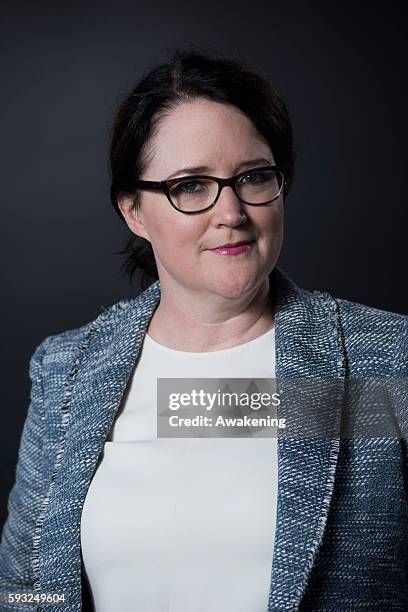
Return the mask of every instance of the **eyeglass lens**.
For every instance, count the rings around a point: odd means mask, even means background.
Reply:
[[[277,198],[283,187],[284,178],[282,172],[272,169],[266,169],[258,171],[254,170],[240,177],[235,183],[236,190],[240,199],[249,204],[259,205],[268,203]],[[218,185],[216,181],[211,179],[186,178],[171,186],[170,191],[170,197],[173,203],[178,209],[188,212],[194,212],[205,209],[211,206],[217,197],[218,189]]]

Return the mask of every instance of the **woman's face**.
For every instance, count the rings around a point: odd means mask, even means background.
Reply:
[[[130,200],[120,199],[119,205],[131,230],[150,241],[155,255],[161,285],[178,287],[199,292],[202,297],[211,294],[233,298],[252,292],[261,285],[276,264],[282,246],[283,234],[283,194],[269,205],[251,206],[240,202],[230,187],[224,187],[216,204],[210,210],[194,215],[183,214],[172,207],[163,193],[150,191],[140,191],[140,209],[136,212],[129,209]],[[162,120],[156,134],[149,143],[148,153],[151,160],[142,179],[155,181],[189,175],[181,169],[188,167],[206,166],[206,170],[194,173],[229,177],[250,168],[275,163],[271,149],[249,119],[234,106],[221,104],[203,99],[181,103]],[[220,254],[210,249],[220,245],[255,240],[249,251],[233,256]],[[259,159],[263,161],[243,166],[244,162]]]

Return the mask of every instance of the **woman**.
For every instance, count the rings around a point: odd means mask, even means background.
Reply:
[[[332,434],[318,437],[189,437],[172,439],[157,436],[156,387],[157,378],[320,379],[337,382],[353,378],[406,379],[408,372],[407,317],[336,298],[327,293],[300,289],[277,264],[283,240],[283,207],[295,173],[292,129],[284,101],[265,79],[232,60],[180,50],[169,63],[153,68],[124,100],[116,118],[111,146],[112,204],[133,235],[127,246],[129,272],[145,270],[143,292],[134,299],[120,301],[80,328],[45,338],[29,361],[33,390],[20,448],[17,472],[1,543],[0,572],[2,589],[34,588],[37,592],[64,592],[70,597],[60,610],[133,611],[272,611],[408,610],[407,437],[340,439],[339,428],[342,400],[330,406],[328,421]],[[406,396],[399,396],[399,417],[405,418]]]

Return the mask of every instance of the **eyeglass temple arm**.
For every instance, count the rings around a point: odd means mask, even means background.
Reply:
[[[163,190],[163,188],[166,188],[166,181],[154,181],[140,180],[136,180],[135,182],[135,186],[137,187],[150,189],[154,189]]]

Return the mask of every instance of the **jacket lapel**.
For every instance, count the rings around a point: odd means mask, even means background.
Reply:
[[[34,554],[32,564],[39,567],[38,585],[44,590],[51,589],[59,591],[66,589],[77,598],[81,571],[80,524],[83,505],[90,483],[99,461],[103,447],[140,352],[147,327],[160,298],[160,286],[156,283],[132,300],[124,300],[114,305],[93,321],[88,332],[78,347],[73,366],[66,382],[61,420],[61,431],[56,463],[54,470],[56,476],[51,486],[48,505],[40,533],[36,535],[41,544]]]
[[[80,544],[80,523],[83,504],[106,439],[139,356],[147,328],[160,299],[160,285],[158,280],[133,300],[125,300],[114,305],[94,321],[78,349],[76,360],[67,381],[56,472],[41,530],[38,557],[33,562],[39,565],[41,587],[77,591],[81,567]],[[269,610],[296,610],[305,589],[318,547],[322,539],[332,493],[340,438],[333,434],[330,438],[307,439],[278,437],[279,485],[275,546],[269,605]],[[344,375],[342,345],[340,339],[335,301],[329,294],[313,293],[300,289],[280,268],[276,267],[270,276],[275,306],[276,379],[306,378],[338,378]],[[331,417],[336,430],[340,411],[334,408]]]
[[[304,592],[320,544],[323,536],[334,486],[335,472],[339,450],[340,422],[342,398],[341,393],[331,411],[325,416],[324,431],[331,435],[316,437],[290,437],[290,428],[287,434],[283,435],[284,430],[278,430],[278,493],[277,520],[271,586],[267,610],[297,610]],[[343,379],[345,372],[344,354],[340,333],[336,302],[329,294],[308,291],[300,288],[279,268],[275,268],[272,278],[271,289],[276,297],[275,308],[276,376],[285,386],[290,380],[294,390],[294,379]],[[294,409],[299,410],[300,422],[305,422],[301,415],[302,405],[287,402],[282,393],[278,414],[288,417],[289,428],[295,426],[297,414],[293,414]]]

